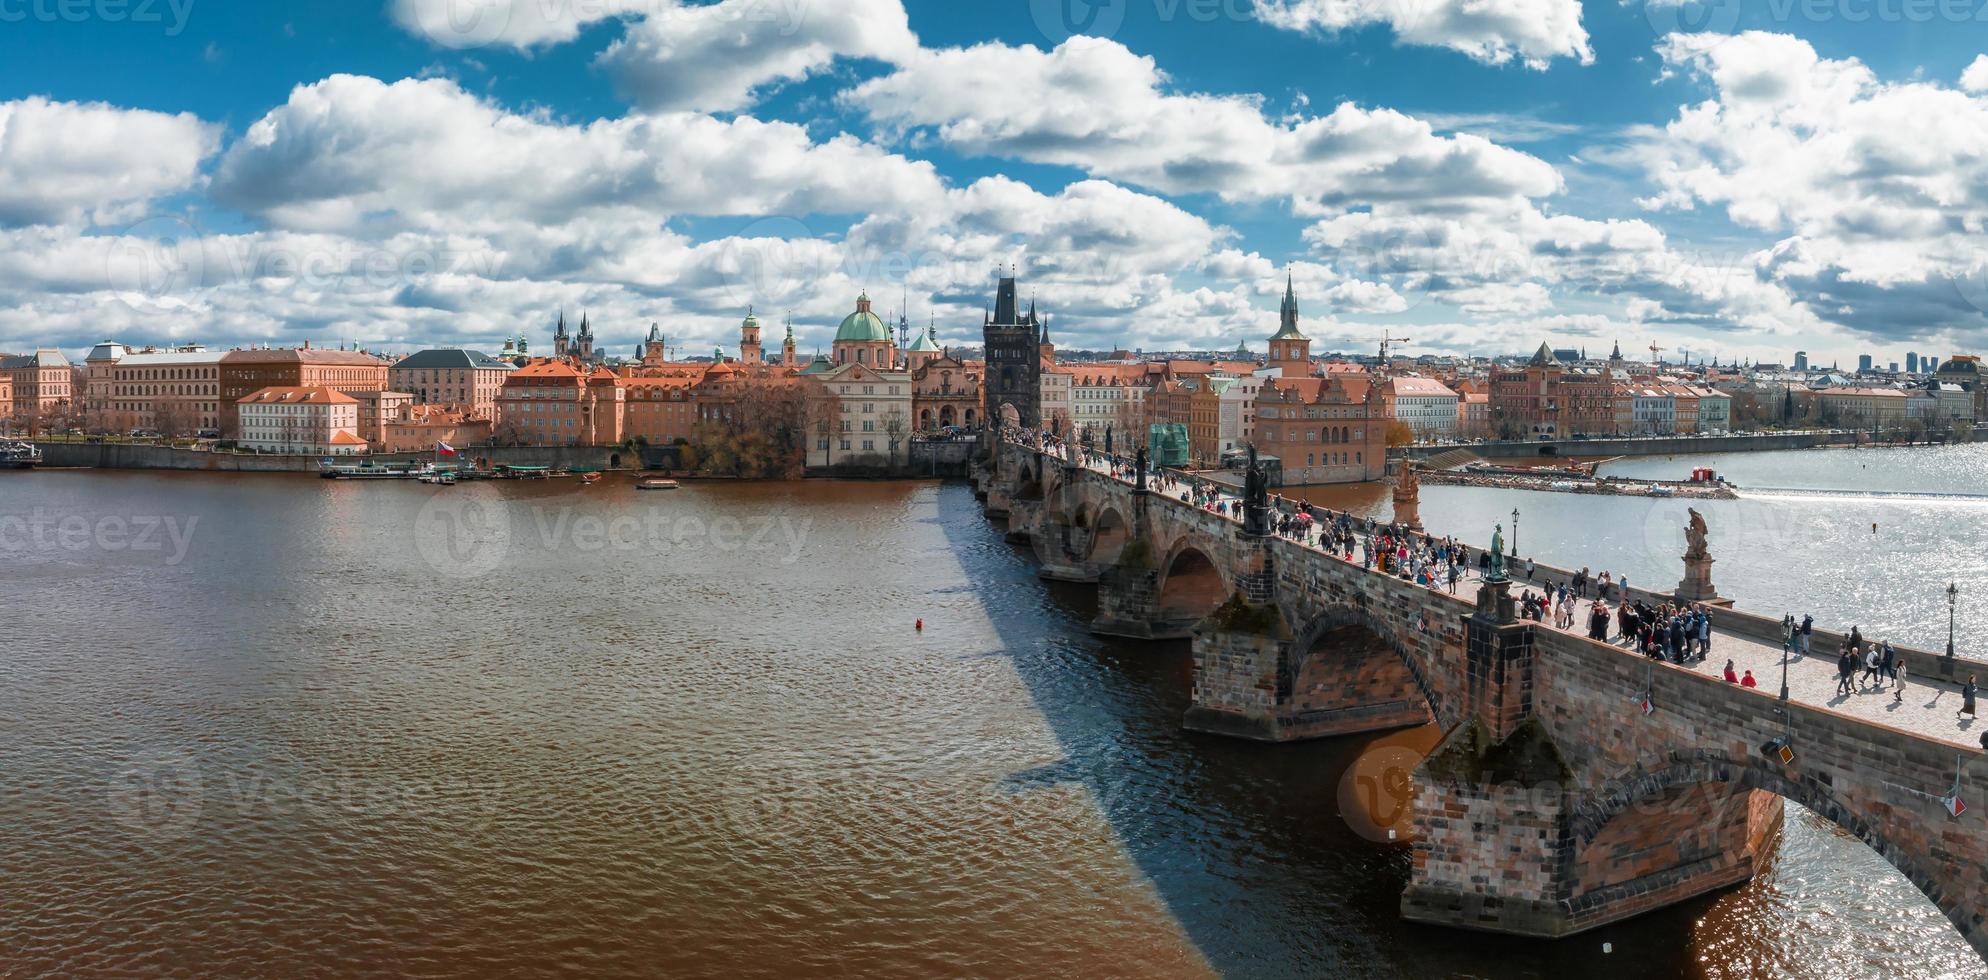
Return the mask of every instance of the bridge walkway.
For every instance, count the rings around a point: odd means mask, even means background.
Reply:
[[[1988,722],[1956,716],[1961,702],[1960,684],[1908,674],[1904,699],[1898,700],[1891,684],[1859,689],[1852,695],[1837,694],[1836,650],[1818,639],[1811,653],[1788,658],[1789,699],[1872,723],[1963,746],[1977,747]],[[1752,671],[1762,698],[1762,711],[1772,711],[1780,690],[1783,653],[1781,649],[1719,628],[1716,610],[1710,653],[1704,661],[1685,665],[1650,661],[1660,669],[1685,670],[1720,678],[1727,658],[1733,660],[1737,674]],[[1117,476],[1100,454],[1086,454],[1082,465],[1093,472],[1130,486],[1137,481]],[[1593,600],[1579,600],[1573,627],[1562,632],[1584,636]],[[1473,596],[1482,580],[1473,566],[1457,586],[1457,595]],[[1230,520],[1240,525],[1240,497],[1225,492],[1215,499],[1229,504]],[[1514,596],[1544,588],[1527,583],[1521,574],[1514,574]],[[1155,485],[1154,494],[1177,506],[1194,506]],[[1302,541],[1287,537],[1285,541],[1323,553],[1312,538]],[[1533,624],[1538,629],[1559,629],[1548,619]],[[1625,655],[1640,656],[1623,647]],[[1610,634],[1616,634],[1613,619]]]

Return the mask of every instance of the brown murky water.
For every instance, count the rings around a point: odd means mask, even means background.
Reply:
[[[1529,943],[1406,925],[1394,915],[1408,857],[1341,818],[1342,779],[1364,753],[1426,748],[1429,731],[1271,747],[1181,733],[1189,672],[1185,645],[1118,644],[1088,636],[1089,589],[1044,585],[956,484],[691,485],[670,495],[560,483],[428,487],[264,477],[47,472],[0,476],[0,935],[0,975],[719,975],[1560,976],[1942,976],[1979,974],[1979,963],[1905,880],[1860,846],[1794,814],[1773,868],[1748,888],[1559,944]],[[1431,523],[1511,507],[1427,490]]]

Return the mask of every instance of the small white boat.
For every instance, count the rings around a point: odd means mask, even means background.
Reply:
[[[667,479],[646,479],[637,484],[636,490],[651,491],[674,490],[679,489],[679,485],[676,481]]]

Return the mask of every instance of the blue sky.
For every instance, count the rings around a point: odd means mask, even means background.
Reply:
[[[1369,350],[1386,329],[1415,336],[1411,350],[1499,353],[1537,346],[1664,346],[1759,359],[1977,350],[1988,335],[1988,0],[1728,0],[1678,7],[1670,0],[1513,0],[1488,16],[1456,0],[1014,0],[982,5],[905,0],[399,0],[271,5],[209,0],[0,0],[0,349],[126,343],[356,342],[394,349],[460,343],[493,348],[520,331],[543,342],[560,308],[589,310],[605,342],[630,349],[653,321],[686,353],[732,343],[746,306],[794,320],[803,347],[823,339],[864,288],[955,342],[973,342],[993,268],[1015,265],[1066,346],[1262,346],[1287,272],[1297,277],[1307,330],[1326,348]]]

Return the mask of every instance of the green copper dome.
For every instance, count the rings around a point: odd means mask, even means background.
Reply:
[[[879,317],[870,311],[870,301],[866,293],[858,297],[857,310],[842,321],[834,338],[835,342],[890,342],[893,338],[890,330]]]

